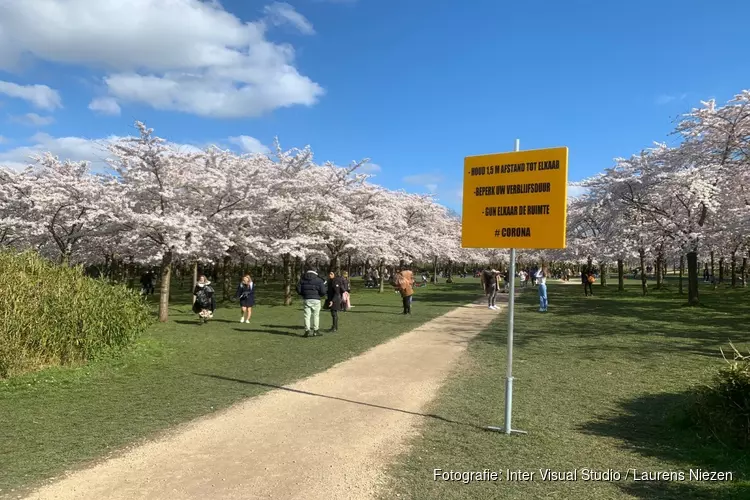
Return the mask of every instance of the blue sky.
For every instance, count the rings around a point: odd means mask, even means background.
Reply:
[[[108,0],[58,0],[50,2],[0,0],[0,162],[14,165],[41,148],[78,159],[97,154],[92,146],[111,136],[133,134],[132,121],[142,120],[171,142],[201,146],[211,143],[250,150],[270,145],[276,135],[285,147],[311,145],[318,161],[330,160],[341,164],[367,157],[380,167],[375,181],[385,186],[419,192],[434,191],[442,203],[460,211],[463,156],[511,150],[517,136],[523,149],[569,146],[570,180],[578,180],[608,167],[615,156],[626,156],[667,137],[677,116],[711,97],[723,102],[750,84],[750,67],[746,63],[750,40],[746,33],[750,2],[736,1],[661,1],[602,2],[577,0],[532,2],[389,0],[291,0],[287,3],[227,0],[209,7],[196,0],[181,0],[186,14],[156,9],[154,0],[133,0],[125,12]],[[256,22],[249,32],[243,24]],[[57,3],[62,11],[48,11]]]

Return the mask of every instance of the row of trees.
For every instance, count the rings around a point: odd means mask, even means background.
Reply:
[[[171,272],[176,264],[211,263],[226,268],[241,261],[254,260],[283,268],[286,302],[291,304],[293,271],[306,261],[320,258],[338,269],[344,257],[380,267],[381,277],[384,266],[403,261],[428,261],[499,262],[503,252],[466,250],[460,247],[460,220],[431,197],[386,189],[370,182],[370,176],[359,172],[366,160],[342,168],[331,163],[315,164],[311,149],[283,151],[277,144],[275,154],[240,155],[214,147],[198,152],[183,152],[155,134],[143,124],[137,121],[139,136],[122,139],[109,145],[109,173],[92,173],[87,162],[63,162],[50,154],[34,157],[35,163],[22,172],[0,168],[0,246],[35,249],[45,256],[68,264],[103,265],[155,265],[161,269],[160,320],[167,320]]]
[[[507,251],[461,249],[461,220],[429,196],[389,190],[375,184],[359,170],[367,160],[342,167],[329,163],[315,164],[311,149],[284,151],[276,144],[274,155],[240,155],[214,147],[198,152],[184,152],[157,136],[143,124],[137,121],[138,135],[109,144],[109,173],[92,173],[87,162],[63,162],[50,154],[34,157],[35,163],[22,172],[0,168],[0,247],[34,248],[44,256],[71,264],[104,265],[130,264],[155,265],[161,269],[160,320],[166,321],[172,265],[210,263],[226,269],[247,258],[283,269],[286,302],[290,304],[293,273],[307,260],[324,260],[337,270],[344,258],[382,268],[401,262],[454,262],[502,265],[507,261]],[[731,260],[732,284],[736,284],[737,269],[744,280],[750,237],[750,91],[743,91],[723,107],[710,100],[687,114],[674,131],[683,139],[677,147],[657,144],[580,183],[587,193],[568,202],[568,248],[561,250],[519,252],[519,258],[527,263],[545,261],[607,265],[617,262],[621,287],[625,264],[655,262],[658,281],[669,262],[679,258],[681,270],[687,261],[689,303],[698,303],[698,260],[717,257],[723,270],[725,260]]]
[[[731,261],[731,283],[737,285],[739,276],[744,286],[750,245],[750,91],[743,91],[722,107],[712,100],[691,111],[678,123],[674,132],[682,140],[674,148],[662,143],[627,158],[616,159],[614,166],[580,183],[588,192],[569,204],[568,250],[567,258],[595,260],[605,264],[617,262],[622,282],[622,265],[635,258],[643,269],[648,259],[655,260],[657,281],[661,277],[667,262],[679,260],[681,276],[687,263],[689,304],[698,304],[699,259],[704,261],[713,275],[715,259],[723,271],[726,262]],[[646,277],[642,276],[643,293],[646,294]]]

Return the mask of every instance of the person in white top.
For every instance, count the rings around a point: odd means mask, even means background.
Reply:
[[[519,273],[519,279],[522,287],[525,287],[526,283],[526,274],[522,269]]]
[[[537,271],[536,276],[539,293],[540,307],[539,312],[546,312],[548,304],[546,281],[546,278],[548,274],[548,270],[546,266],[543,266]]]

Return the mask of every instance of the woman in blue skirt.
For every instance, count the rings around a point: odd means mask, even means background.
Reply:
[[[252,312],[252,308],[254,305],[254,284],[250,275],[249,274],[244,276],[237,289],[236,298],[239,298],[242,314],[241,323],[249,323]]]

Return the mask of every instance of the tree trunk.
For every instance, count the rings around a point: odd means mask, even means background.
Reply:
[[[731,285],[734,289],[737,285],[737,270],[736,251],[733,251],[731,257]]]
[[[741,277],[742,287],[746,287],[746,277],[747,261],[747,257],[743,257],[741,269]]]
[[[660,289],[662,286],[662,280],[663,276],[662,271],[663,261],[661,255],[658,255],[655,263],[656,271],[655,269],[656,285],[655,289]]]
[[[607,281],[608,263],[604,261],[602,261],[600,265],[600,275],[601,277],[600,281],[600,285],[603,287],[607,286]]]
[[[647,278],[645,270],[645,249],[639,249],[639,253],[641,270],[641,276],[642,292],[643,296],[647,295]]]
[[[710,276],[712,279],[715,275],[714,255],[714,251],[711,251],[710,254]]]
[[[173,256],[171,250],[167,250],[162,258],[161,269],[161,283],[159,307],[159,322],[165,322],[168,320],[168,312],[170,292],[171,270]]]
[[[230,300],[230,296],[231,288],[230,290],[231,278],[230,272],[231,268],[231,256],[227,255],[223,257],[222,274],[223,301]]]
[[[719,283],[723,283],[724,279],[724,257],[722,256],[719,260]]]
[[[684,255],[680,255],[679,270],[679,293],[682,294],[684,293],[683,288],[684,262]],[[697,267],[697,262],[696,265]]]
[[[438,282],[438,258],[436,255],[433,259],[434,277],[434,283],[437,284]]]
[[[618,291],[624,291],[624,263],[622,259],[618,259],[617,261],[618,271]]]
[[[197,285],[198,279],[198,270],[199,264],[197,260],[193,262],[193,275],[192,286],[191,291],[194,290],[196,285]],[[195,303],[196,298],[197,297],[193,296],[193,303]]]
[[[282,257],[283,266],[284,284],[284,305],[288,306],[292,304],[291,284],[292,278],[291,259],[291,255],[288,253],[284,253]]]
[[[384,270],[385,270],[384,266],[385,262],[383,258],[379,262],[378,270],[380,283],[379,284],[379,293],[384,293]]]
[[[351,278],[351,266],[352,260],[351,255],[350,253],[347,257],[347,273]]]
[[[698,256],[696,251],[692,251],[687,254],[688,270],[688,305],[695,306],[699,304],[698,277],[698,264],[697,262]]]
[[[301,257],[297,256],[294,261],[293,275],[295,283],[298,278],[301,278],[302,274],[304,270],[302,268],[302,261]]]

